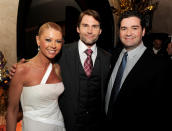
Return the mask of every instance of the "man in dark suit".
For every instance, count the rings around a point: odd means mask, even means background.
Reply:
[[[167,90],[167,69],[169,69],[168,65],[166,60],[158,57],[154,56],[153,51],[145,47],[142,38],[145,33],[145,23],[142,15],[135,11],[125,11],[120,17],[119,21],[120,35],[120,39],[123,45],[123,48],[117,49],[115,51],[112,58],[112,66],[106,97],[106,102],[105,107],[107,115],[107,125],[108,131],[118,129],[116,130],[129,129],[136,130],[147,129],[153,127],[159,127],[164,120],[162,117],[166,117],[165,114],[165,110],[167,109],[166,104],[167,100],[165,95]],[[127,52],[124,69],[122,75],[117,74],[120,64],[123,61],[122,58],[126,52]],[[123,76],[122,77],[119,83],[119,76]],[[118,85],[116,85],[117,78],[118,76]]]
[[[159,38],[155,38],[153,41],[153,48],[152,48],[155,55],[160,56],[165,56],[166,55],[166,51],[164,47],[165,42],[164,44],[163,41],[163,40]]]
[[[60,64],[62,77],[65,88],[64,93],[60,97],[60,107],[64,118],[66,130],[69,131],[101,131],[104,119],[104,103],[106,86],[105,85],[110,67],[110,54],[96,46],[96,42],[98,38],[101,33],[100,16],[96,11],[92,10],[86,10],[80,14],[77,26],[77,32],[79,33],[80,41],[69,44],[64,45],[62,50],[62,54],[61,58],[59,62]],[[93,51],[91,57],[93,65],[93,68],[90,76],[87,76],[84,70],[84,64],[87,57],[85,50],[90,49]]]

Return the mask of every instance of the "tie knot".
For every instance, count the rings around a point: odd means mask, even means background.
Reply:
[[[123,54],[126,56],[128,56],[128,53],[126,52]]]
[[[87,55],[87,56],[91,56],[93,52],[91,49],[86,49],[85,52]]]
[[[129,53],[125,52],[123,57],[125,57],[125,58],[129,55],[127,54]]]

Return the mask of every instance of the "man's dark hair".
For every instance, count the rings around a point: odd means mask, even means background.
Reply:
[[[135,17],[139,18],[140,19],[140,23],[142,27],[142,29],[145,28],[146,24],[145,22],[144,15],[141,13],[135,10],[129,10],[124,12],[120,15],[118,25],[120,29],[121,23],[121,22],[124,18]]]
[[[77,26],[78,27],[79,27],[83,17],[86,15],[87,15],[91,16],[99,22],[100,25],[101,23],[101,19],[99,13],[97,11],[89,9],[86,10],[82,12],[81,13],[78,19]]]

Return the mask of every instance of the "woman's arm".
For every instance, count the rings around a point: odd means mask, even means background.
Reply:
[[[17,66],[15,75],[14,76],[11,80],[10,83],[8,98],[8,102],[7,115],[7,131],[16,131],[17,118],[19,109],[19,103],[22,90],[23,86],[23,80],[24,72],[24,68],[20,68],[21,66],[19,67]]]

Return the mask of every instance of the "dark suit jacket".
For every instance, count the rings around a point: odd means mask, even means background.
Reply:
[[[141,57],[130,72],[129,73],[124,82],[118,95],[116,102],[114,103],[113,110],[113,114],[112,119],[108,120],[107,119],[108,127],[109,127],[113,130],[117,129],[118,128],[123,129],[121,128],[134,129],[138,129],[138,130],[149,127],[155,125],[152,123],[156,122],[156,126],[154,127],[158,127],[160,122],[164,121],[164,119],[160,119],[165,116],[165,109],[167,109],[166,105],[167,99],[166,94],[167,96],[167,90],[169,86],[167,84],[167,76],[168,78],[167,72],[169,68],[167,63],[165,59],[161,59],[160,57],[155,57],[153,54],[152,50],[146,49],[142,56]],[[115,51],[112,58],[112,66],[111,73],[122,49]]]
[[[75,42],[75,43],[64,45],[62,51],[62,55],[59,63],[60,63],[62,77],[65,88],[64,92],[60,97],[60,107],[64,118],[65,124],[67,131],[75,131],[74,128],[76,125],[76,113],[78,104],[79,90],[79,63],[80,61],[78,49],[78,42]],[[99,48],[97,48],[97,58],[99,55],[100,59],[101,67],[100,73],[101,71],[101,89],[102,109],[99,109],[103,111],[104,111],[104,107],[105,89],[106,91],[105,82],[107,81],[107,77],[110,67],[110,54]]]

